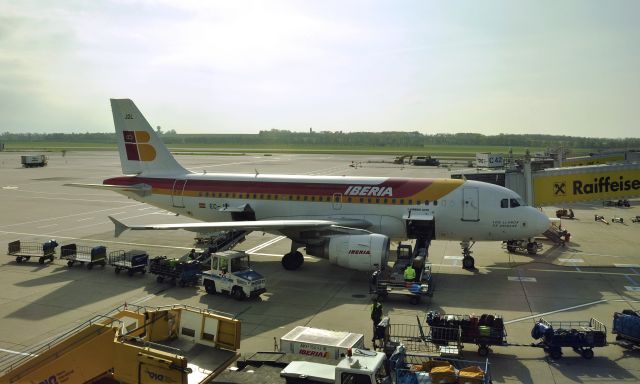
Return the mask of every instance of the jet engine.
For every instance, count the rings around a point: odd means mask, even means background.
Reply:
[[[379,234],[370,234],[366,235],[339,235],[327,237],[323,243],[316,245],[308,245],[305,253],[315,256],[329,259],[332,264],[351,269],[363,271],[370,271],[378,269],[382,265],[386,265],[389,253],[389,237]]]

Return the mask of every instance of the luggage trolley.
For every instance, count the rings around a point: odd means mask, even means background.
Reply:
[[[39,264],[44,264],[45,260],[53,261],[55,256],[55,249],[59,244],[54,240],[50,240],[44,243],[32,242],[26,242],[17,240],[12,242],[8,243],[8,250],[7,254],[11,257],[15,257],[17,263],[21,263],[23,261],[29,261],[31,257],[37,258]]]
[[[150,273],[157,275],[156,279],[158,283],[162,283],[167,279],[173,284],[178,283],[181,287],[188,286],[195,286],[199,281],[201,271],[200,264],[196,261],[180,261],[176,259],[169,259],[165,256],[158,256],[150,259],[149,268]]]
[[[506,337],[507,335],[501,315],[483,314],[479,316],[475,316],[451,314],[441,314],[434,312],[428,312],[426,316],[426,322],[430,327],[449,328],[457,329],[459,327],[461,331],[461,339],[462,343],[476,344],[478,347],[478,354],[483,357],[488,355],[491,351],[490,347],[495,345],[502,346],[507,346]],[[442,334],[446,336],[450,334]]]
[[[115,273],[119,274],[122,270],[126,270],[128,275],[132,276],[137,272],[145,274],[147,271],[149,256],[146,251],[134,250],[127,251],[121,250],[109,252],[108,264],[115,268]]]
[[[622,310],[622,313],[615,312],[613,316],[613,326],[612,333],[616,335],[616,341],[620,346],[631,349],[634,348],[640,348],[640,311],[627,310]]]
[[[545,321],[542,317],[533,327],[531,334],[534,339],[541,339],[541,341],[531,345],[533,346],[543,348],[549,355],[553,359],[558,359],[562,357],[562,347],[571,347],[577,353],[586,359],[590,359],[594,357],[593,347],[602,347],[607,345],[606,336],[606,328],[601,322],[592,317],[589,321]]]
[[[68,267],[72,267],[75,263],[79,263],[82,267],[87,262],[87,269],[92,269],[94,265],[99,265],[103,267],[106,265],[106,246],[97,246],[93,247],[87,246],[79,246],[74,243],[61,246],[61,252],[60,259],[66,259]]]
[[[418,324],[392,324],[387,316],[385,317],[376,328],[375,340],[382,340],[381,347],[388,356],[400,345],[404,346],[406,351],[437,356],[459,356],[462,348],[461,342],[460,329],[455,328],[432,327],[427,331],[420,323],[418,318]]]

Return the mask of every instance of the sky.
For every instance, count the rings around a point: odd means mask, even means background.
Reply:
[[[0,132],[110,132],[113,128],[109,98],[131,98],[153,126],[182,133],[256,133],[274,128],[295,131],[417,131],[425,134],[471,132],[493,135],[503,133],[532,133],[615,138],[640,137],[640,0],[579,0],[333,1],[278,1],[110,0],[92,1],[0,0]]]

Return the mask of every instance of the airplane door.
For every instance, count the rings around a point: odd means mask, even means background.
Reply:
[[[342,194],[340,193],[334,193],[332,197],[332,202],[334,211],[335,210],[340,210],[342,207]]]
[[[463,188],[462,219],[464,221],[479,221],[479,193],[478,188]]]
[[[175,179],[173,184],[171,198],[173,207],[183,208],[185,207],[184,202],[184,192],[186,185],[187,181],[183,180]]]

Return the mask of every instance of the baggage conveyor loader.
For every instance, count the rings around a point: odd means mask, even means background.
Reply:
[[[240,345],[240,322],[231,315],[182,305],[175,305],[159,307],[141,307],[133,305],[124,305],[107,314],[98,316],[56,337],[52,341],[0,360],[0,384],[19,383],[82,383],[99,381],[109,383],[206,383],[236,360],[238,356],[236,351]]]

